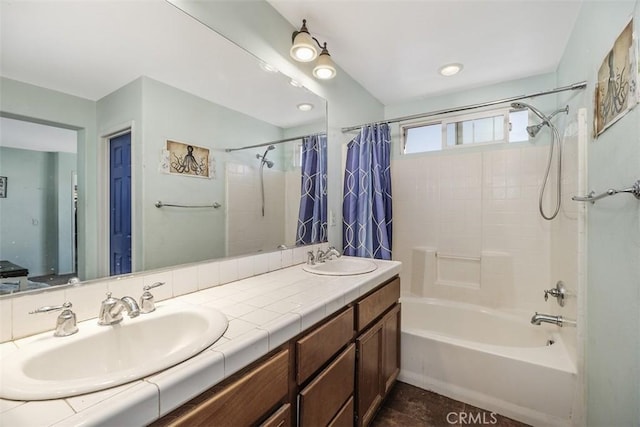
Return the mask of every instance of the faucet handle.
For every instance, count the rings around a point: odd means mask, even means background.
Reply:
[[[315,256],[312,251],[308,251],[307,254],[307,264],[310,265],[315,265]]]
[[[140,299],[140,312],[146,314],[154,311],[155,307],[154,296],[148,291],[151,289],[165,284],[165,282],[156,282],[151,285],[145,285],[143,288],[144,291]]]
[[[556,298],[559,305],[562,307],[565,305],[565,300],[567,291],[565,286],[562,281],[557,281],[556,287],[548,290],[544,290],[544,300],[547,302],[549,295]]]
[[[73,305],[69,302],[66,302],[61,305],[53,306],[46,306],[40,307],[33,311],[30,311],[29,314],[47,313],[48,312],[70,309]]]
[[[55,306],[44,306],[36,309],[36,310],[29,312],[29,314],[45,313],[62,310],[61,314],[57,318],[54,336],[59,337],[69,336],[79,331],[76,322],[76,316],[71,309],[72,305],[71,302],[66,302],[61,305]]]

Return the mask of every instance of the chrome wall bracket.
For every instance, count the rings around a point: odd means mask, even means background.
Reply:
[[[591,191],[588,195],[584,196],[573,196],[571,200],[582,202],[591,202],[592,204],[596,201],[605,197],[612,196],[616,194],[623,193],[629,193],[633,195],[636,199],[640,200],[640,180],[637,180],[631,187],[624,189],[620,190],[610,189],[602,193],[597,195],[595,191]]]

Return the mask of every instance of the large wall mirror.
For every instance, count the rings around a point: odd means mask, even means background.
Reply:
[[[4,276],[0,295],[65,283],[73,275],[85,280],[218,258],[248,254],[326,240],[326,232],[311,231],[303,239],[299,234],[300,212],[309,209],[300,185],[305,168],[326,168],[326,101],[165,1],[75,2],[7,1],[1,2],[0,177],[0,275]],[[28,270],[27,281],[17,278]]]

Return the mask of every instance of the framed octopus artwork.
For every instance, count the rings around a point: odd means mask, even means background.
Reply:
[[[163,167],[168,173],[186,176],[210,178],[210,150],[206,148],[171,140],[166,140],[166,149],[164,152]]]
[[[638,64],[637,43],[634,31],[633,20],[631,20],[617,38],[613,46],[604,59],[598,71],[598,80],[596,84],[595,98],[594,133],[598,136],[621,118],[638,103]]]

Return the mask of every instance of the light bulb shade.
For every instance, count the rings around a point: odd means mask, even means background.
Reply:
[[[336,75],[336,70],[335,65],[332,60],[330,55],[326,52],[326,48],[319,56],[315,66],[313,70],[313,74],[316,78],[321,79],[333,79]]]
[[[291,57],[297,61],[302,62],[311,62],[318,56],[318,52],[314,46],[313,41],[309,33],[305,31],[300,31],[295,35],[290,52]]]

